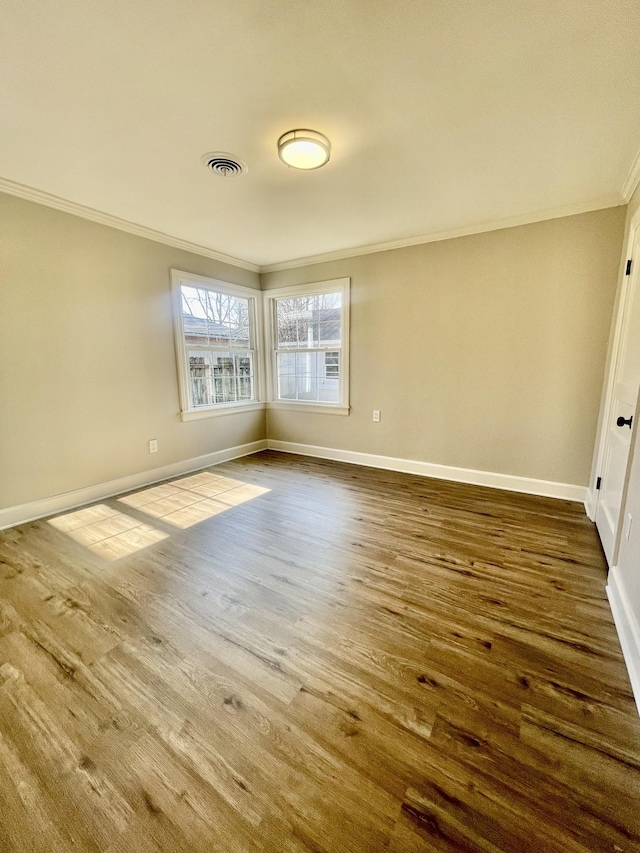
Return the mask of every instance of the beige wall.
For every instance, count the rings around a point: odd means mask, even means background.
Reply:
[[[262,289],[350,276],[352,285],[351,369],[351,413],[349,417],[269,411],[267,429],[270,438],[581,485],[588,483],[626,210],[619,207],[514,228],[263,275]],[[374,407],[382,412],[380,424],[371,422]]]
[[[264,275],[264,289],[343,276],[352,277],[351,412],[349,418],[270,411],[268,429],[271,438],[577,484],[587,483],[626,211],[617,208],[526,226]],[[147,240],[0,193],[0,508],[20,504],[266,437],[263,413],[250,413],[186,423],[180,422],[168,274],[173,267],[258,288],[257,274]],[[146,441],[157,437],[160,452],[150,457]],[[371,423],[372,408],[382,409],[381,424]]]
[[[0,193],[0,509],[154,468],[265,437],[264,413],[257,412],[184,423],[180,421],[170,297],[169,269],[173,267],[257,288],[259,275],[116,230]],[[147,441],[157,437],[160,451],[150,457]]]

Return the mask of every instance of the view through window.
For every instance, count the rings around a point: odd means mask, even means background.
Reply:
[[[182,285],[181,289],[184,336],[187,349],[191,402],[193,407],[205,406],[254,399],[254,356],[251,344],[251,324],[249,300],[206,288]]]
[[[302,401],[320,403],[339,404],[341,395],[342,305],[342,292],[338,291],[275,299],[275,326],[277,399],[288,401]]]

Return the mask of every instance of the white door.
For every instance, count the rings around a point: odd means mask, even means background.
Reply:
[[[627,601],[634,606],[636,618],[640,626],[640,443],[637,436],[635,442],[635,451],[632,462],[622,523],[622,531],[618,553],[616,570],[622,578]]]
[[[613,385],[604,437],[604,450],[600,475],[601,479],[595,518],[598,531],[609,566],[614,566],[622,500],[628,465],[632,430],[637,426],[633,421],[640,382],[640,297],[638,284],[640,261],[640,229],[636,233],[633,245],[631,273],[625,282],[626,286],[621,295],[621,309],[622,323],[619,333],[617,353],[613,353],[614,361]]]
[[[626,489],[626,496],[620,525],[621,533],[616,562],[609,575],[608,593],[637,706],[640,714],[640,633],[634,627],[640,624],[640,432],[634,429],[635,435],[633,443],[635,447],[631,452],[630,472]],[[640,417],[640,406],[636,411],[636,417]]]

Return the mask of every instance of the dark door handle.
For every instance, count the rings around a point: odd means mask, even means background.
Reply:
[[[626,425],[630,428],[632,427],[633,415],[626,419],[620,415],[617,419],[616,423],[618,427],[622,427]]]

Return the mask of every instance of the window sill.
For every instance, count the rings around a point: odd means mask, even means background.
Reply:
[[[350,407],[346,407],[334,405],[329,405],[308,403],[276,401],[267,403],[267,408],[271,410],[280,410],[292,412],[294,411],[315,414],[323,414],[345,416],[349,416]]]
[[[253,402],[244,404],[222,404],[215,407],[199,408],[180,412],[181,421],[185,422],[216,417],[260,411],[265,409],[266,405],[264,402]]]

